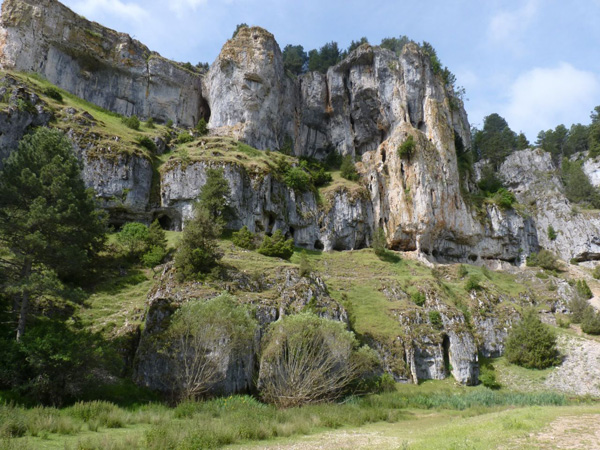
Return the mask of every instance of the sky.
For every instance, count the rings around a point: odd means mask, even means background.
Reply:
[[[540,130],[547,130],[559,124],[590,123],[590,111],[600,103],[600,0],[309,0],[63,0],[64,4],[84,16],[116,30],[128,33],[165,57],[182,62],[213,62],[238,23],[261,26],[273,33],[281,48],[288,44],[303,45],[307,51],[334,40],[343,48],[365,35],[371,44],[379,44],[382,38],[406,35],[417,42],[428,41],[434,46],[441,61],[457,76],[458,84],[466,89],[466,107],[470,123],[481,128],[486,115],[497,113],[504,117],[515,132],[523,131],[533,143]]]

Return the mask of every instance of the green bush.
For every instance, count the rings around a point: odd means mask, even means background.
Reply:
[[[507,359],[510,363],[528,368],[537,369],[543,369],[558,364],[560,361],[556,343],[556,337],[550,328],[541,322],[535,310],[528,310],[524,315],[521,321],[510,330],[506,343],[505,352]]]
[[[500,188],[492,197],[493,202],[503,209],[507,209],[512,208],[513,204],[516,203],[516,198],[513,193],[504,188]]]
[[[600,314],[595,311],[591,308],[587,313],[587,314],[584,318],[581,323],[581,327],[582,331],[588,334],[596,335],[600,335]]]
[[[482,289],[482,286],[480,284],[480,279],[478,276],[474,275],[470,275],[466,282],[465,283],[465,290],[469,291],[478,290]]]
[[[203,118],[201,118],[195,128],[195,129],[198,133],[200,136],[204,136],[209,133],[208,132],[208,126],[206,120]]]
[[[405,140],[398,148],[398,155],[402,158],[409,158],[413,153],[416,147],[416,143],[413,136],[409,135]]]
[[[299,167],[293,167],[288,170],[284,177],[284,180],[287,186],[297,191],[304,192],[310,189],[312,185],[312,181],[310,175],[303,170]]]
[[[552,225],[548,225],[547,232],[548,238],[552,241],[556,240],[557,236],[557,232],[556,231],[553,227]]]
[[[424,293],[420,292],[415,292],[411,294],[411,298],[414,303],[418,306],[422,306],[424,305],[426,301],[426,297]]]
[[[335,170],[340,169],[343,161],[342,155],[332,148],[330,148],[325,159],[324,163],[325,167],[331,170]]]
[[[142,262],[145,266],[149,268],[153,268],[161,264],[167,255],[167,253],[165,249],[159,246],[151,246],[147,252],[142,255]]]
[[[428,314],[429,320],[432,326],[437,329],[442,329],[443,327],[443,323],[441,315],[439,311],[435,310],[431,310]]]
[[[340,170],[340,175],[344,178],[351,181],[359,181],[359,176],[355,166],[354,159],[352,155],[345,155],[342,159]]]
[[[151,117],[149,117],[146,122],[145,124],[146,128],[151,129],[155,129],[156,127],[154,121],[155,120]]]
[[[153,153],[156,153],[157,149],[155,142],[150,138],[147,136],[140,136],[136,138],[136,142],[141,146]]]
[[[257,245],[256,244],[256,238],[255,234],[250,231],[245,225],[243,228],[238,231],[232,234],[232,240],[233,244],[237,246],[245,249],[252,250],[256,249]]]
[[[191,142],[195,139],[194,138],[189,132],[185,131],[182,132],[178,134],[177,139],[176,138],[178,144],[183,144]]]
[[[174,124],[173,120],[169,119],[168,119],[165,126],[170,129],[173,128]]]
[[[139,118],[135,115],[131,116],[122,118],[121,120],[124,125],[133,130],[139,131],[140,126],[140,122]]]
[[[479,381],[486,387],[493,390],[497,390],[501,388],[501,386],[496,379],[496,375],[494,366],[489,362],[482,358],[481,360],[480,367]]]
[[[308,277],[313,271],[313,269],[311,265],[307,255],[305,251],[302,251],[300,255],[299,270],[299,275],[302,277]]]
[[[288,407],[333,400],[343,395],[350,384],[373,367],[375,358],[372,351],[366,348],[359,348],[354,334],[346,329],[343,323],[322,318],[309,313],[304,313],[285,317],[271,325],[261,344],[260,370],[258,384],[262,399],[281,407]]]
[[[378,228],[374,233],[373,237],[372,246],[375,253],[380,258],[385,256],[387,252],[387,240],[383,228]]]
[[[271,237],[265,235],[257,253],[267,256],[274,257],[279,257],[284,259],[288,259],[292,256],[294,249],[294,243],[293,239],[286,239],[281,230],[277,230]]]
[[[53,87],[49,87],[44,90],[44,94],[48,97],[53,99],[61,103],[63,102],[63,97],[61,93],[57,88]]]
[[[574,323],[581,323],[589,314],[593,312],[593,309],[586,299],[578,295],[569,302],[569,308],[571,312],[571,321]]]
[[[527,257],[526,262],[527,267],[540,267],[547,270],[560,270],[560,264],[556,255],[548,250],[543,249],[538,253],[532,253]]]
[[[577,280],[576,285],[576,290],[579,296],[587,300],[593,298],[593,294],[589,286],[586,281],[582,279],[583,280]]]
[[[133,260],[139,257],[148,250],[149,242],[149,231],[147,226],[141,223],[135,222],[129,222],[123,226],[120,232],[116,236],[117,242],[127,257]]]
[[[595,266],[592,272],[592,276],[596,279],[600,279],[600,264],[599,264]]]

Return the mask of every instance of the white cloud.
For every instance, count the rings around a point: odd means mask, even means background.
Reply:
[[[181,16],[187,12],[191,11],[195,11],[198,7],[207,3],[207,0],[171,0],[169,3],[169,8],[176,13]]]
[[[567,63],[562,62],[556,68],[536,68],[524,73],[518,77],[509,89],[509,101],[507,105],[502,111],[503,115],[513,129],[517,131],[521,130],[525,132],[529,139],[534,139],[539,131],[553,128],[562,123],[568,127],[573,123],[589,123],[589,115],[594,106],[600,103],[600,80],[594,73],[578,69]]]
[[[111,15],[123,19],[132,20],[138,22],[148,18],[148,12],[140,6],[134,3],[125,3],[120,0],[83,0],[74,5],[74,9],[85,16]]]
[[[493,16],[490,22],[488,32],[488,36],[490,40],[501,45],[511,47],[514,51],[519,51],[519,42],[523,33],[528,27],[537,14],[539,7],[539,0],[529,0],[520,8],[513,11],[503,11]]]

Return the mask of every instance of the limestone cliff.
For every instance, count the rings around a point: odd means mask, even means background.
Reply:
[[[0,28],[0,68],[38,73],[53,83],[82,98],[112,111],[128,116],[137,115],[144,118],[152,117],[164,122],[170,119],[185,126],[194,126],[200,118],[208,114],[202,96],[202,82],[199,75],[191,72],[151,51],[144,45],[125,34],[108,29],[79,16],[55,0],[5,0],[2,5]]]

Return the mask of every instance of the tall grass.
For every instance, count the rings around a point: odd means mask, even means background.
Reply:
[[[172,409],[157,403],[127,409],[105,401],[80,402],[63,409],[46,407],[26,408],[9,404],[0,404],[0,442],[7,447],[18,448],[13,445],[15,438],[26,437],[17,441],[26,444],[33,438],[46,438],[49,434],[62,435],[76,435],[84,431],[89,434],[77,441],[76,448],[88,449],[103,448],[119,449],[123,448],[180,449],[214,448],[245,441],[263,440],[312,433],[319,429],[333,429],[345,426],[358,427],[365,424],[385,421],[393,423],[404,419],[406,409],[471,410],[475,413],[491,408],[514,406],[560,406],[569,403],[564,395],[553,393],[519,393],[495,391],[484,388],[463,391],[425,392],[418,389],[359,397],[351,397],[338,404],[322,404],[296,408],[280,409],[264,404],[249,396],[235,396],[195,402],[185,402]],[[126,429],[140,424],[152,424],[144,436],[125,433],[108,438],[105,432],[90,436],[89,433],[118,428]]]

